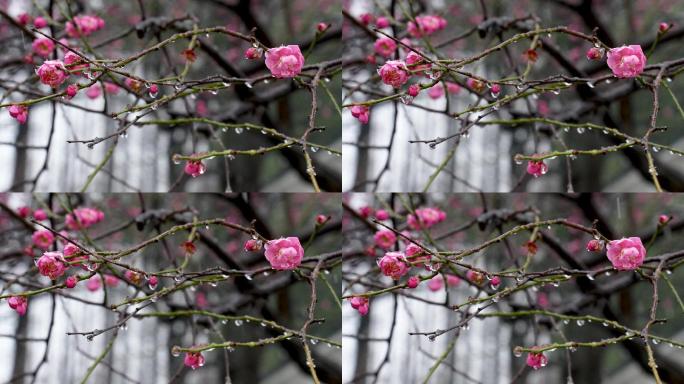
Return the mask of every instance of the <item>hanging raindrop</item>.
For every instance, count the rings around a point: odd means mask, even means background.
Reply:
[[[180,346],[173,346],[171,350],[171,353],[173,357],[177,357],[180,356],[181,352],[180,350]]]
[[[513,349],[513,353],[515,357],[521,357],[523,353],[522,348],[523,347],[517,346]]]

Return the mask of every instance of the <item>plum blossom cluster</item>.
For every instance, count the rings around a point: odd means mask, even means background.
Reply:
[[[405,53],[404,59],[390,59],[398,53],[399,44],[392,38],[380,35],[373,45],[375,55],[386,61],[376,70],[383,83],[389,85],[397,90],[406,84],[415,75],[430,77],[430,63],[425,58],[414,51],[402,48]],[[446,19],[436,15],[421,15],[406,23],[406,31],[409,36],[401,40],[402,44],[410,47],[414,45],[410,38],[419,39],[433,34],[444,29],[447,25]],[[351,106],[351,115],[364,124],[368,124],[370,111],[367,106],[360,104]],[[375,21],[377,29],[389,26],[389,21],[384,17],[376,17],[371,14],[360,15],[360,21],[367,26]],[[416,83],[408,86],[402,100],[408,103],[420,93],[423,85]],[[440,97],[439,93],[443,94],[442,84],[433,85],[429,93],[431,97]],[[451,83],[450,92],[458,92],[459,88],[455,83]],[[367,59],[370,63],[377,63],[377,58],[370,54]]]
[[[71,74],[83,74],[83,69],[88,67],[83,58],[67,48],[62,49],[62,59],[45,60],[56,53],[56,40],[49,37],[37,37],[31,44],[32,52],[39,58],[44,60],[35,71],[40,82],[56,90],[66,82]],[[66,39],[59,40],[61,44],[67,47],[76,47],[78,38],[88,36],[105,27],[105,21],[98,16],[84,15],[77,15],[63,25],[68,37],[73,38],[73,42]],[[20,104],[9,106],[10,116],[14,118],[21,124],[25,124],[28,117],[28,106]],[[66,86],[64,90],[65,97],[73,98],[81,87],[75,83]],[[97,98],[100,94],[98,84],[89,87],[88,94],[89,98]],[[38,16],[34,21],[34,26],[39,29],[48,25],[45,19]],[[31,19],[30,15],[22,14],[17,18],[21,24],[26,25]],[[30,63],[34,62],[33,56],[28,56],[26,61]]]
[[[305,63],[305,59],[298,45],[286,45],[267,49],[265,53],[265,64],[272,76],[279,79],[288,78],[293,78],[300,74]],[[208,169],[201,159],[191,159],[186,161],[184,168],[184,173],[194,178],[203,175]],[[264,54],[264,50],[257,45],[247,48],[244,53],[244,57],[249,60],[254,60],[261,59]],[[195,153],[190,156],[195,157],[202,155],[198,153]],[[326,28],[321,31],[319,27],[319,33],[324,32]],[[179,163],[175,159],[174,162]]]
[[[639,76],[644,70],[647,63],[647,59],[640,45],[628,45],[609,49],[607,55],[607,64],[615,77],[620,78],[634,78]],[[527,173],[536,178],[548,173],[548,165],[541,159],[528,160],[527,169]],[[586,59],[594,61],[603,60],[605,49],[596,46],[590,48],[586,53]],[[539,157],[536,154],[531,157]]]
[[[406,276],[403,286],[409,289],[416,289],[422,281],[428,280],[427,288],[434,292],[444,289],[444,278],[448,286],[452,287],[459,286],[461,279],[456,275],[447,273],[426,277],[415,275],[408,276],[412,268],[417,267],[432,272],[437,271],[439,267],[431,264],[432,258],[431,253],[409,239],[417,238],[409,230],[418,231],[436,226],[446,219],[446,213],[438,207],[426,207],[417,209],[406,216],[406,227],[410,229],[402,232],[401,243],[395,231],[387,228],[382,228],[376,231],[373,236],[373,245],[366,249],[367,255],[375,257],[377,253],[376,248],[385,253],[377,259],[377,265],[381,273],[397,282]],[[490,280],[490,287],[497,290],[502,280],[497,276],[486,276],[482,273],[472,270],[468,270],[466,275],[469,281],[476,285],[483,285],[486,280]],[[387,220],[392,215],[384,209],[375,210],[369,206],[363,206],[357,210],[358,216],[367,219],[373,217],[379,221]],[[350,296],[349,301],[353,308],[363,315],[367,314],[369,307],[369,298],[361,296]],[[403,250],[398,250],[400,244],[403,244]]]
[[[392,87],[397,91],[414,77],[418,79],[424,77],[433,80],[440,78],[441,74],[437,71],[431,71],[432,65],[428,59],[414,49],[421,38],[434,34],[446,28],[448,22],[443,17],[435,15],[423,15],[416,18],[406,24],[406,30],[409,36],[401,40],[401,51],[399,50],[400,46],[395,39],[384,36],[379,37],[373,44],[375,54],[386,61],[378,68],[377,72],[383,83]],[[456,94],[460,92],[462,86],[457,83],[450,81],[423,83],[418,82],[408,85],[402,96],[401,101],[408,104],[424,89],[429,88],[427,95],[433,99],[439,99],[447,93]],[[487,84],[475,78],[466,78],[466,85],[474,92],[481,93],[489,86],[492,97],[498,97],[501,92],[501,86],[497,84]],[[371,111],[367,105],[357,104],[351,106],[351,115],[364,124],[368,124]],[[365,24],[370,24],[374,19],[374,15],[366,14],[359,19]],[[367,60],[372,63],[377,63],[377,56],[370,55]],[[377,28],[382,28],[381,22],[384,18],[378,17],[376,24]],[[390,59],[398,53],[404,55],[404,59]],[[416,39],[412,41],[409,37]]]
[[[72,20],[67,22],[65,28],[66,32],[69,37],[76,38],[83,36],[88,36],[104,28],[105,26],[105,21],[101,18],[97,16],[85,15],[75,16]]]
[[[67,215],[65,221],[66,226],[71,230],[75,230],[88,228],[100,222],[104,219],[104,213],[98,209],[90,208],[84,207],[86,208],[78,208],[73,210],[73,212]]]
[[[499,48],[486,50],[481,54],[474,54],[469,57],[450,53],[437,53],[438,47],[459,49],[465,37],[453,39],[426,39],[447,28],[447,20],[438,15],[423,14],[413,17],[405,14],[392,21],[392,30],[383,29],[389,25],[383,17],[367,13],[359,16],[357,24],[376,27],[366,31],[373,46],[367,48],[366,64],[377,69],[377,76],[372,76],[369,80],[393,88],[379,86],[380,90],[366,91],[358,87],[349,87],[350,92],[374,96],[372,100],[354,100],[345,106],[361,124],[368,124],[372,108],[383,103],[400,101],[408,105],[424,90],[431,99],[439,99],[451,94],[458,94],[464,87],[479,100],[475,103],[469,103],[465,111],[450,112],[451,103],[443,109],[429,111],[461,119],[467,116],[483,118],[495,112],[505,105],[512,109],[516,108],[514,101],[528,96],[535,100],[547,92],[558,95],[565,88],[555,89],[544,84],[554,84],[551,80],[542,80],[540,86],[529,80],[527,74],[541,57],[542,37],[553,38],[553,33],[535,35],[532,29],[521,32],[531,34],[523,40],[519,34],[501,41],[502,45],[509,46],[534,37],[533,44],[523,52],[523,58],[529,69],[519,78],[487,79],[474,74],[467,66],[497,52]],[[650,82],[651,77],[640,78],[648,66],[648,54],[640,44],[627,44],[611,48],[598,37],[596,32],[586,35],[573,27],[548,28],[551,32],[568,35],[571,40],[573,55],[570,63],[564,67],[574,66],[580,70],[586,63],[581,62],[582,43],[590,42],[593,46],[587,50],[585,56],[587,60],[599,62],[604,60],[605,69],[598,65],[591,66],[592,74],[604,69],[612,76],[603,76],[595,80],[578,80],[563,82],[564,87],[584,84],[592,89],[598,81],[610,84],[617,79],[631,80],[638,78],[641,84]],[[520,164],[527,160],[526,172],[537,179],[549,172],[549,165],[543,160],[564,156],[574,158],[578,155],[595,155],[613,151],[611,147],[603,147],[596,151],[567,149],[546,155],[535,153],[515,161]],[[469,126],[462,132],[432,139],[411,139],[410,143],[426,143],[432,148],[455,137],[468,135]],[[545,99],[536,100],[535,120],[547,119],[551,112],[549,104]],[[657,25],[658,37],[652,45],[649,52],[653,51],[662,36],[670,31],[672,24],[663,22]],[[477,26],[483,37],[490,26],[489,21]],[[496,100],[504,92],[504,87],[509,87],[514,93],[501,100]],[[472,125],[501,124],[493,121],[479,121]],[[622,137],[629,144],[639,143],[638,139]],[[429,186],[442,169],[438,168],[429,180]],[[673,69],[669,60],[663,63],[662,69]],[[563,126],[567,121],[549,123],[552,126]],[[603,134],[613,136],[622,136],[604,129]],[[579,127],[576,132],[581,133],[587,128]],[[657,152],[661,147],[655,144],[653,152]],[[511,84],[512,79],[520,84]],[[419,105],[420,110],[427,106]]]
[[[425,208],[420,208],[415,210],[415,214],[409,214],[407,217],[407,225],[414,230],[418,230],[422,228],[430,228],[433,226],[442,222],[446,219],[446,213],[440,209],[431,207],[427,207]]]
[[[72,235],[66,231],[59,232],[60,237],[56,236],[53,230],[42,228],[36,230],[31,236],[31,245],[26,247],[24,252],[27,256],[34,257],[34,250],[38,249],[40,253],[34,260],[38,273],[56,283],[59,279],[64,278],[63,286],[70,289],[75,287],[78,282],[86,278],[77,274],[66,276],[71,268],[90,270],[88,264],[90,258],[80,247],[65,239],[71,239]],[[71,231],[84,230],[104,220],[104,213],[96,208],[83,207],[75,209],[64,217],[64,226]],[[25,219],[32,217],[37,221],[43,221],[49,217],[43,209],[32,210],[29,206],[21,206],[16,211],[18,216]],[[8,300],[9,306],[21,315],[25,314],[28,307],[28,298],[16,296]],[[87,288],[92,291],[99,289],[101,285],[99,275],[94,275],[88,279]],[[118,282],[118,278],[105,273],[104,277],[106,285],[115,286]],[[154,284],[156,286],[156,276]]]

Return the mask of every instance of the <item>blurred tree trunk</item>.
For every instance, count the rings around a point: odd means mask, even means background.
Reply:
[[[355,378],[359,377],[368,371],[367,364],[369,357],[369,345],[368,341],[364,340],[359,340],[357,349],[356,362],[355,372],[353,376]],[[367,336],[369,333],[370,318],[371,314],[370,312],[367,316],[360,316],[360,321],[358,330],[357,335]],[[367,380],[363,379],[358,382],[363,383]]]
[[[17,377],[25,372],[25,364],[27,353],[27,343],[16,340],[16,342],[14,366],[11,377]],[[18,321],[15,333],[17,340],[27,336],[27,332],[29,321],[28,319],[30,312],[27,312],[27,314],[23,316],[18,316]],[[13,382],[16,384],[21,384],[26,382],[25,378],[21,378]]]
[[[27,149],[23,148],[16,148],[16,159],[15,163],[14,176],[12,184],[15,185],[25,179],[26,175]],[[19,130],[15,143],[24,143],[25,145],[28,138],[30,117],[26,124],[19,126]],[[29,190],[23,185],[20,190]]]

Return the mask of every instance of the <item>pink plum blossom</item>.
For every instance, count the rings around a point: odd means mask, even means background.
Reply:
[[[44,17],[39,16],[34,19],[34,27],[38,29],[40,29],[46,27],[48,23],[47,22]]]
[[[85,15],[80,16],[75,16],[72,21],[68,21],[66,24],[66,31],[68,36],[74,38],[82,36],[88,36],[97,31],[104,28],[105,24],[104,20],[99,17],[95,16]]]
[[[353,117],[357,118],[362,124],[367,124],[369,120],[370,111],[368,107],[364,105],[355,105],[351,107],[351,112]]]
[[[439,223],[443,222],[446,218],[446,213],[438,208],[427,207],[425,208],[420,208],[415,210],[415,215],[410,213],[407,217],[407,223],[409,227],[415,230],[419,230],[423,227],[425,228],[429,228]]]
[[[407,280],[406,285],[408,288],[413,289],[417,287],[420,284],[421,280],[416,276],[412,276]]]
[[[538,292],[537,297],[537,304],[540,308],[545,309],[549,307],[550,305],[550,301],[548,295],[544,292]]]
[[[102,92],[102,90],[99,84],[94,84],[87,89],[86,94],[87,97],[93,100],[96,99],[101,96]]]
[[[607,256],[615,269],[620,270],[634,270],[641,266],[646,255],[646,250],[639,237],[629,237],[610,241],[607,246]]]
[[[104,281],[105,285],[112,287],[115,287],[119,285],[120,279],[114,275],[106,274],[104,276]]]
[[[412,97],[417,97],[421,89],[419,85],[415,84],[413,84],[408,87],[407,94]]]
[[[372,23],[375,19],[374,15],[369,13],[364,13],[359,16],[359,19],[362,24],[367,26],[368,25]]]
[[[265,62],[267,67],[275,78],[291,78],[297,76],[301,71],[305,60],[298,45],[287,45],[267,50],[265,56]]]
[[[373,14],[369,13],[364,13],[358,16],[358,18],[359,22],[365,26],[367,26],[374,22],[375,21],[375,17]]]
[[[22,13],[17,16],[17,22],[22,25],[27,25],[31,22],[32,18],[28,13]]]
[[[44,58],[48,58],[53,51],[55,47],[54,43],[51,39],[47,38],[38,38],[32,42],[32,49],[34,53]]]
[[[77,85],[73,84],[70,84],[66,89],[66,95],[68,99],[75,97],[78,92],[79,89]]]
[[[374,241],[376,245],[380,248],[387,250],[393,247],[396,242],[397,238],[394,232],[390,230],[386,229],[381,229],[374,234]]]
[[[408,32],[411,36],[416,37],[420,37],[424,35],[430,35],[436,32],[445,28],[448,22],[443,18],[439,16],[426,15],[424,16],[417,16],[415,19],[415,24],[412,20],[408,24]]]
[[[468,270],[466,273],[466,277],[469,281],[473,283],[473,284],[480,285],[484,282],[485,276],[481,273],[477,271],[473,270]]]
[[[304,250],[297,237],[287,237],[268,241],[265,245],[265,256],[271,265],[272,268],[278,270],[291,270],[295,269],[300,265],[304,255]]]
[[[250,239],[245,242],[244,246],[244,250],[250,252],[254,252],[258,251],[262,248],[262,244],[260,240]]]
[[[86,287],[89,291],[94,292],[100,289],[102,285],[102,282],[100,276],[96,275],[87,280]]]
[[[404,62],[399,60],[390,60],[378,69],[378,73],[385,84],[390,85],[395,88],[399,88],[400,87],[407,82],[409,77],[407,68]]]
[[[74,288],[77,284],[78,282],[78,278],[75,276],[69,276],[65,281],[65,286],[70,289]]]
[[[527,173],[535,177],[535,178],[543,175],[547,173],[548,171],[548,167],[544,162],[543,160],[531,160],[528,162],[527,169]]]
[[[22,206],[17,209],[17,213],[21,218],[25,218],[29,217],[32,213],[32,211],[30,207],[26,206]]]
[[[428,283],[428,287],[431,291],[435,292],[440,290],[444,287],[444,283],[443,278],[441,275],[437,275],[430,279]]]
[[[77,208],[71,213],[66,216],[65,223],[68,228],[72,230],[84,229],[92,226],[100,222],[104,219],[104,213],[98,209],[83,207],[85,208]]]
[[[22,296],[13,296],[9,298],[8,299],[8,305],[9,305],[11,309],[15,310],[18,314],[22,316],[26,313],[28,305],[28,301],[26,297]]]
[[[409,261],[414,264],[423,263],[428,263],[431,259],[431,255],[424,252],[424,251],[421,247],[414,243],[411,243],[406,246],[405,253],[406,256]]]
[[[373,208],[369,206],[364,206],[360,208],[359,208],[358,212],[361,217],[366,218],[370,217],[374,212]]]
[[[594,61],[602,59],[604,54],[604,50],[600,48],[595,47],[591,47],[586,53],[586,57],[588,60],[592,60]]]
[[[184,172],[194,178],[198,177],[206,172],[206,165],[200,160],[188,160],[184,168]],[[193,156],[197,156],[194,153]]]
[[[316,26],[317,32],[322,33],[326,31],[330,26],[330,24],[323,22],[318,22]]]
[[[478,93],[481,93],[484,89],[486,87],[485,83],[477,79],[471,78],[466,79],[466,84],[469,88]]]
[[[617,78],[631,78],[636,77],[643,72],[647,60],[640,45],[630,45],[609,49],[607,56],[607,64]]]
[[[446,82],[446,84],[447,92],[451,94],[456,94],[460,92],[461,88],[459,84],[451,82]]]
[[[86,62],[84,62],[82,57],[71,51],[67,51],[64,56],[64,64],[66,68],[75,74],[80,74],[85,69],[89,68],[90,64]]]
[[[369,310],[369,299],[365,297],[359,296],[355,296],[349,299],[351,306],[355,309],[363,316],[367,315],[367,314]]]
[[[593,239],[588,242],[586,246],[586,250],[590,252],[598,252],[602,251],[604,247],[604,243],[601,241],[597,239]]]
[[[15,119],[21,124],[25,124],[27,120],[28,116],[28,109],[26,106],[22,105],[11,105],[8,110],[11,117]]]
[[[88,256],[80,253],[82,253],[80,248],[72,243],[69,243],[64,246],[63,251],[63,255],[68,264],[74,266],[83,266],[83,262],[88,261]]]
[[[535,370],[539,369],[546,366],[548,362],[548,358],[541,352],[529,352],[526,361],[527,365]]]
[[[187,352],[184,359],[184,365],[194,370],[201,367],[205,365],[205,359],[201,352]]]
[[[431,99],[435,100],[441,98],[445,94],[443,85],[441,83],[437,83],[439,84],[436,84],[428,90],[428,95]]]
[[[120,89],[121,88],[117,85],[113,83],[109,82],[105,82],[104,84],[104,88],[105,92],[110,94],[115,95],[119,93]]]
[[[397,45],[393,39],[386,37],[381,37],[374,42],[374,51],[379,55],[383,57],[387,58],[391,57],[396,50],[397,49]]]
[[[330,216],[320,214],[316,216],[316,224],[318,225],[322,225],[329,221],[330,220]]]
[[[380,221],[388,220],[389,218],[389,214],[386,210],[382,209],[380,209],[376,211],[375,216],[377,220],[382,220]]]
[[[405,59],[405,64],[406,62],[407,67],[415,73],[423,72],[431,68],[431,63],[425,62],[424,57],[413,51],[410,51],[407,55]]]
[[[48,277],[52,280],[55,280],[64,274],[67,268],[63,262],[63,257],[62,253],[58,252],[46,252],[37,260],[37,266],[41,275]]]
[[[659,25],[658,29],[661,34],[666,32],[670,29],[672,25],[666,22],[660,22]]]
[[[142,281],[142,275],[139,273],[135,271],[130,270],[126,270],[124,274],[125,278],[131,283],[135,285],[139,285]]]
[[[378,17],[376,21],[376,27],[380,29],[386,28],[389,27],[390,23],[388,19],[386,17],[382,16],[380,17]]]
[[[32,241],[35,246],[41,249],[46,250],[50,248],[54,241],[54,236],[51,231],[44,229],[35,231],[32,235]]]
[[[154,289],[157,287],[158,283],[158,278],[155,276],[151,276],[148,281],[148,285],[150,289]]]
[[[404,260],[405,258],[404,254],[400,252],[388,252],[382,257],[378,263],[378,265],[385,276],[388,276],[395,280],[397,280],[407,273],[409,268]]]
[[[460,284],[461,280],[458,276],[450,274],[447,274],[446,277],[446,282],[448,286],[453,286],[451,287],[457,286]]]
[[[39,221],[42,221],[47,219],[47,215],[44,210],[40,209],[37,209],[34,213],[34,218]]]
[[[259,48],[255,47],[249,47],[246,51],[245,49],[244,55],[245,59],[251,60],[255,60],[261,58],[263,54],[263,50]]]
[[[663,214],[661,215],[660,215],[658,219],[658,223],[661,225],[665,225],[666,224],[672,219],[671,216]]]
[[[67,70],[64,66],[63,62],[59,60],[48,60],[43,63],[37,70],[36,72],[42,83],[56,89],[60,85],[65,82],[68,76]]]

